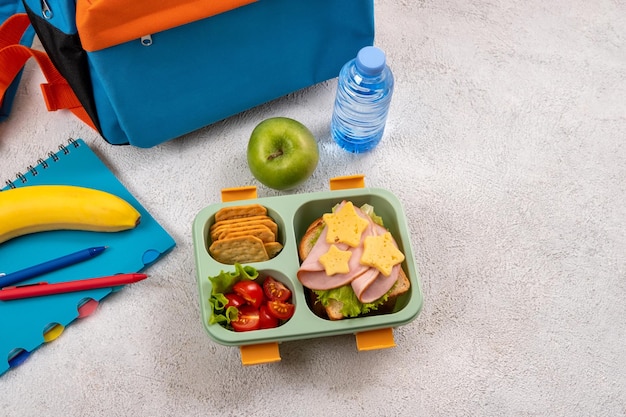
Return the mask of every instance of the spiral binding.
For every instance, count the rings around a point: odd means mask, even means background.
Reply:
[[[32,176],[36,176],[40,173],[39,168],[44,169],[44,170],[50,167],[50,163],[57,163],[60,159],[59,154],[68,155],[71,151],[71,147],[77,148],[81,144],[72,138],[70,138],[67,145],[63,144],[60,144],[57,152],[50,151],[46,160],[39,158],[36,163],[36,165],[29,165],[26,169]],[[8,179],[4,183],[11,189],[17,188],[16,182],[23,184],[28,183],[28,179],[24,173],[18,171],[15,180]]]

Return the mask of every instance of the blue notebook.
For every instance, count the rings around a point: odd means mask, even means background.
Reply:
[[[90,247],[101,246],[108,247],[102,254],[84,262],[17,284],[21,285],[44,281],[49,283],[142,271],[158,260],[175,246],[175,241],[123,185],[83,140],[79,139],[60,146],[58,152],[51,152],[46,159],[40,159],[13,180],[9,180],[4,190],[13,187],[60,184],[81,186],[103,190],[123,198],[135,207],[141,214],[141,223],[134,229],[112,233],[81,231],[50,231],[21,236],[0,244],[0,272],[9,273]],[[111,293],[113,288],[100,289],[10,301],[0,301],[0,375],[23,362],[37,348],[59,336],[65,327],[78,318],[86,316],[96,308],[99,301]]]

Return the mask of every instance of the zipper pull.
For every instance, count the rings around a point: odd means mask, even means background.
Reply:
[[[41,7],[42,15],[44,18],[49,20],[50,19],[53,17],[53,13],[46,0],[41,0]]]
[[[140,38],[140,41],[143,46],[148,46],[152,45],[152,39],[151,35],[145,35]]]

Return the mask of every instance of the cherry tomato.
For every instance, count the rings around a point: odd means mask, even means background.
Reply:
[[[228,299],[228,302],[224,308],[229,308],[227,307],[233,306],[238,308],[246,303],[245,299],[242,297],[234,293],[228,293],[223,295]]]
[[[276,328],[279,324],[279,320],[270,313],[267,304],[263,304],[259,310],[260,324],[259,328],[261,329]]]
[[[247,303],[257,309],[259,308],[264,301],[264,295],[262,287],[258,283],[254,281],[248,280],[237,282],[233,287],[233,291],[240,296],[245,299]]]
[[[267,276],[263,284],[263,289],[266,297],[270,300],[274,300],[285,301],[289,300],[291,296],[291,292],[284,284],[270,276]]]
[[[233,329],[238,332],[248,331],[255,330],[259,329],[260,323],[260,318],[258,309],[248,305],[245,305],[241,307],[240,306],[237,319],[231,322]]]
[[[277,300],[267,302],[269,313],[275,317],[280,320],[287,320],[293,316],[295,308],[293,304]]]

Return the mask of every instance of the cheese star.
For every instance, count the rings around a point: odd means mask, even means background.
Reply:
[[[350,269],[348,262],[352,254],[352,251],[345,251],[341,250],[334,245],[331,245],[329,250],[324,254],[319,257],[319,262],[324,266],[326,274],[329,276],[331,276],[337,273],[341,273],[343,274],[348,273]]]
[[[364,250],[360,262],[361,264],[373,267],[379,270],[384,276],[389,276],[393,267],[403,261],[405,257],[401,251],[396,246],[391,233],[387,232],[381,235],[366,237],[364,241]]]
[[[356,212],[352,202],[346,202],[341,208],[334,213],[327,213],[323,215],[323,219],[328,228],[326,240],[329,243],[345,243],[352,247],[356,247],[360,244],[362,232],[368,227],[369,222],[358,215]]]

